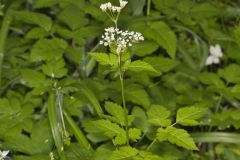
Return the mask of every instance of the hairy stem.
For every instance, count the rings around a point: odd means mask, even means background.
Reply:
[[[9,8],[4,16],[4,19],[3,19],[1,28],[0,33],[0,85],[1,87],[2,71],[2,65],[4,57],[5,49],[5,44],[7,37],[10,27],[12,20],[12,12],[11,14],[12,10],[10,9]]]
[[[119,57],[119,77],[121,85],[121,89],[122,101],[124,112],[125,125],[126,137],[127,145],[129,145],[129,134],[128,119],[128,110],[126,104],[124,92],[124,73],[122,68],[121,57],[121,52],[118,57]]]

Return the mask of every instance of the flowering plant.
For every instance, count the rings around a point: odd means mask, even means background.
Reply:
[[[220,0],[208,1],[190,0],[108,0],[39,0],[0,0],[0,149],[0,159],[27,160],[130,160],[239,160],[240,98],[239,94],[240,86],[240,32],[238,8],[240,1]],[[10,149],[11,154],[7,155]]]

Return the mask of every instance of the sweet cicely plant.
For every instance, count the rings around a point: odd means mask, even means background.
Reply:
[[[124,146],[116,151],[114,151],[110,159],[117,159],[123,157],[119,159],[130,158],[137,159],[161,159],[161,157],[150,152],[156,142],[168,141],[172,143],[190,150],[198,150],[194,142],[189,133],[185,130],[176,128],[175,125],[192,126],[199,125],[198,119],[203,116],[206,110],[204,109],[193,106],[189,107],[185,107],[178,110],[175,122],[172,122],[170,111],[163,106],[154,104],[148,108],[130,108],[127,104],[125,92],[125,88],[126,86],[125,81],[129,77],[125,77],[126,73],[130,72],[130,73],[134,72],[138,73],[143,72],[151,74],[159,74],[154,68],[154,67],[145,61],[139,60],[132,61],[131,58],[132,53],[130,52],[131,47],[136,43],[140,43],[145,40],[142,34],[134,31],[123,30],[118,27],[118,19],[121,12],[127,4],[127,1],[119,0],[120,6],[114,6],[109,2],[101,5],[100,7],[103,12],[105,12],[115,25],[114,27],[106,28],[99,43],[109,48],[110,53],[95,52],[90,54],[99,62],[100,65],[107,66],[109,70],[108,74],[113,73],[118,76],[121,89],[121,94],[122,106],[116,103],[107,101],[105,104],[105,110],[111,115],[102,115],[100,120],[91,123],[106,136],[112,139],[113,144],[116,146]],[[140,118],[150,127],[148,129],[144,130],[133,124],[134,120],[136,117],[135,113],[142,113]],[[148,146],[138,147],[144,150],[137,149],[137,147],[131,147],[141,144],[142,140],[146,138],[151,141]],[[155,138],[147,136],[148,133],[151,127],[155,128],[150,132],[155,132],[156,134]],[[106,128],[111,128],[115,131],[111,131]],[[144,109],[148,110],[146,116]],[[129,114],[131,110],[133,112]]]

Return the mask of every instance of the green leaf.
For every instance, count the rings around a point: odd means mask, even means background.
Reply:
[[[113,54],[109,54],[96,52],[92,52],[91,55],[92,57],[102,65],[104,65],[117,66],[118,64],[118,60],[117,56]]]
[[[66,119],[66,120],[71,128],[73,132],[73,133],[78,141],[80,146],[82,147],[80,148],[83,148],[89,151],[93,151],[91,145],[88,141],[83,132],[82,131],[70,116],[65,112],[64,111],[64,115]]]
[[[110,160],[125,160],[133,157],[137,155],[138,154],[138,150],[134,148],[130,147],[121,147],[120,149],[113,152],[110,158]]]
[[[74,48],[67,48],[66,51],[66,55],[69,59],[77,64],[81,63],[83,56],[85,52],[83,47],[78,47]]]
[[[46,79],[45,75],[43,73],[33,70],[29,69],[25,69],[21,71],[23,78],[27,83],[27,85],[34,88],[35,87],[44,86],[48,86],[50,83],[50,81]]]
[[[59,154],[61,160],[66,160],[66,158],[64,152],[64,148],[63,143],[64,145],[63,134],[62,136],[63,132],[61,126],[59,124],[58,118],[56,105],[56,101],[55,94],[51,93],[50,93],[47,105],[48,112],[48,116],[52,133],[53,138],[57,149],[58,154]]]
[[[60,14],[58,17],[59,19],[65,23],[73,30],[75,30],[87,24],[88,23],[88,19],[85,18],[84,13],[80,10],[79,9],[77,6],[73,5],[70,5],[64,9]]]
[[[133,11],[133,15],[141,15],[143,13],[143,9],[145,5],[146,1],[147,0],[131,0],[130,2],[129,0],[132,9]]]
[[[200,118],[205,114],[206,114],[207,109],[206,108],[202,108],[196,107],[192,106],[194,107],[188,107],[180,108],[177,112],[176,124],[177,123],[183,125],[190,126],[194,126],[199,124],[198,120],[197,122],[196,120]]]
[[[142,132],[146,133],[149,129],[149,124],[147,122],[147,117],[145,112],[142,108],[138,107],[134,107],[132,111],[132,115],[134,116],[134,120],[133,123],[137,128],[141,129]]]
[[[152,54],[154,52],[158,49],[159,45],[155,42],[154,41],[150,41],[146,40],[146,41],[133,45],[132,49],[134,54],[138,56],[142,56],[141,57]]]
[[[49,159],[49,155],[41,155],[27,156],[17,155],[16,157],[15,155],[13,159],[16,160],[44,160]]]
[[[67,68],[63,67],[65,66],[65,63],[63,59],[61,58],[58,60],[54,60],[47,62],[47,64],[42,65],[42,69],[43,73],[44,73],[49,76],[53,78],[60,78],[66,75],[67,73]]]
[[[195,144],[193,140],[187,132],[188,131],[186,131],[182,129],[178,129],[173,127],[167,127],[166,129],[160,128],[158,130],[157,137],[159,141],[166,141],[166,140],[172,143],[187,149],[192,150],[198,150],[198,149]]]
[[[141,131],[139,129],[135,128],[130,128],[129,131],[129,138],[134,141],[136,141],[141,138]]]
[[[80,88],[80,90],[89,101],[90,101],[99,117],[102,117],[103,113],[103,111],[100,104],[99,104],[98,100],[95,95],[92,91],[93,90],[91,90],[85,85],[81,85]]]
[[[23,20],[24,22],[37,25],[41,27],[47,31],[51,31],[50,30],[52,26],[52,22],[51,18],[47,16],[44,14],[39,13],[35,12],[25,11],[19,11],[15,12],[16,14],[16,18]]]
[[[205,143],[223,143],[236,144],[240,144],[240,134],[235,133],[221,132],[203,132],[199,133],[193,133],[191,134],[194,139],[196,142]]]
[[[41,39],[47,36],[48,36],[49,33],[44,30],[45,29],[38,27],[36,27],[32,29],[26,34],[25,38],[26,37],[28,39]]]
[[[201,74],[200,77],[199,76],[201,82],[205,84],[217,86],[215,87],[219,88],[223,88],[225,87],[224,83],[217,74],[213,73],[211,73],[205,72]]]
[[[58,3],[60,1],[58,0],[35,0],[34,3],[34,8],[40,8],[49,7],[54,5]]]
[[[126,140],[125,131],[118,125],[109,121],[110,120],[98,120],[93,122],[95,123],[94,124],[96,128],[97,129],[104,133],[104,135],[105,135],[110,138],[113,139],[114,144],[117,145],[121,145],[126,143]]]
[[[68,46],[67,42],[62,39],[54,38],[52,39],[42,39],[36,42],[33,47],[31,51],[31,60],[34,61],[48,60],[49,61],[53,59],[57,59],[61,58],[64,51],[67,47]]]
[[[136,84],[133,84],[126,86],[125,90],[125,94],[126,100],[134,103],[140,105],[145,106],[143,107],[148,108],[150,104],[150,102],[149,97],[147,93],[142,86]]]
[[[35,124],[34,125],[30,134],[30,137],[27,136],[23,134],[19,134],[13,135],[7,134],[7,136],[5,138],[4,145],[16,151],[31,155],[40,154],[48,154],[51,150],[53,146],[53,142],[52,138],[51,131],[49,128],[49,121],[45,119],[44,119]]]
[[[112,118],[111,116],[111,120],[113,120],[113,121],[118,123],[123,126],[125,125],[124,111],[122,107],[117,104],[110,102],[105,102],[105,108],[107,112],[113,116]]]
[[[170,59],[168,58],[156,56],[152,56],[150,57],[144,58],[144,62],[145,61],[153,66],[157,71],[162,72],[167,72],[171,70],[177,66],[178,62],[175,60]]]
[[[150,24],[150,28],[147,30],[145,32],[144,36],[150,39],[152,39],[154,40],[161,46],[165,49],[171,58],[175,58],[176,53],[176,49],[177,41],[175,33],[170,29],[166,23],[162,22],[155,22]]]
[[[152,154],[154,153],[143,151],[139,151],[139,153],[135,158],[134,156],[134,160],[172,160],[170,159],[163,159],[166,157],[162,158],[157,155]]]
[[[161,126],[165,127],[170,125],[172,120],[168,119],[170,115],[170,111],[169,111],[164,107],[160,105],[152,105],[150,109],[148,110],[147,114],[149,118],[148,121],[150,123],[157,126]]]
[[[230,65],[224,68],[225,69],[221,69],[218,71],[218,75],[219,75],[223,78],[229,83],[240,83],[240,66],[236,64],[230,64]]]
[[[128,62],[125,66],[124,64],[124,69],[127,70],[135,72],[147,71],[146,72],[148,71],[149,72],[157,72],[151,65],[146,62],[139,60],[137,60],[132,62],[129,64]]]
[[[239,47],[240,45],[240,26],[238,25],[233,31],[234,37]]]

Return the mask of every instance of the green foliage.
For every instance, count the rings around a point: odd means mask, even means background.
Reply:
[[[206,113],[206,109],[205,108],[191,107],[185,107],[180,109],[179,109],[177,113],[176,122],[177,123],[183,125],[188,125],[186,126],[190,125],[189,126],[199,125],[199,122],[197,121],[196,120],[200,118]]]
[[[212,159],[225,160],[239,160],[239,154],[240,74],[240,48],[239,1],[221,0],[208,1],[192,0],[129,0],[127,6],[122,10],[117,23],[118,28],[122,30],[129,30],[142,33],[145,40],[138,43],[132,43],[118,54],[116,43],[106,47],[100,43],[104,29],[115,25],[112,21],[99,7],[104,2],[97,0],[1,0],[0,6],[0,150],[10,150],[9,158],[16,160],[28,160],[65,159],[77,160],[81,159],[92,160],[204,160]],[[206,65],[206,61],[210,54],[209,48],[216,45],[220,44],[223,55],[216,64]],[[113,5],[118,5],[118,0],[109,0]]]
[[[157,137],[159,141],[166,141],[166,140],[172,143],[185,148],[191,150],[198,150],[198,149],[195,144],[193,140],[187,132],[188,131],[186,131],[182,129],[178,129],[170,126],[165,129],[159,128],[161,129],[158,129]]]
[[[162,106],[156,105],[152,105],[148,112],[147,113],[147,114],[149,118],[148,120],[149,122],[150,123],[154,125],[161,126],[165,127],[170,125],[171,124],[171,120],[168,119],[170,115],[170,111],[169,111],[165,108]]]
[[[53,39],[43,39],[36,42],[33,47],[31,51],[31,60],[34,61],[49,60],[47,61],[54,59],[60,58],[62,55],[67,46],[67,43],[62,39],[55,38]]]
[[[32,24],[33,24],[37,25],[41,27],[47,31],[51,31],[50,30],[52,26],[52,22],[51,18],[47,16],[44,14],[39,13],[35,12],[23,11],[17,11],[15,16],[20,19],[27,23]]]
[[[171,58],[175,58],[176,52],[176,42],[177,44],[176,36],[172,30],[168,27],[166,23],[162,22],[155,22],[150,25],[150,30],[147,30],[145,34],[146,34],[147,37],[152,39],[154,40],[165,49]]]
[[[125,68],[123,69],[135,72],[139,72],[143,71],[148,72],[157,72],[151,65],[143,61],[137,60],[138,61],[134,61],[129,64],[125,64],[127,65],[123,67]]]

